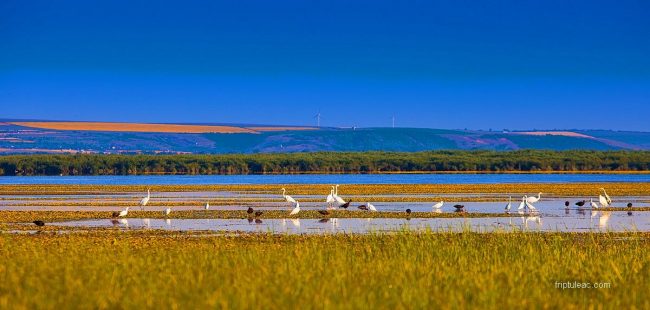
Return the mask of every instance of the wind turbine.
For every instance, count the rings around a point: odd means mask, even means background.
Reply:
[[[321,114],[319,110],[316,115],[313,117],[317,119],[317,127],[320,127],[320,124]]]

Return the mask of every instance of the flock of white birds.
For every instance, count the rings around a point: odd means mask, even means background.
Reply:
[[[338,195],[338,185],[331,186],[331,191],[325,200],[328,210],[336,209],[343,206],[346,208],[349,206],[350,201],[346,202],[343,198]],[[541,200],[541,191],[536,197],[524,195],[522,198],[517,210],[525,210],[536,213],[537,209],[533,204]],[[590,205],[592,209],[597,209],[601,207],[609,207],[612,203],[611,197],[607,194],[604,188],[600,188],[603,194],[599,194],[598,203],[594,202],[593,198],[590,199]],[[290,216],[298,214],[301,210],[299,202],[292,197],[286,194],[286,188],[281,188],[282,196],[288,205],[293,207],[289,214]],[[147,189],[147,195],[138,203],[142,211],[147,204],[151,197],[150,189]],[[358,207],[361,209],[373,212],[377,211],[376,207],[368,202]],[[129,207],[125,207],[122,211],[113,213],[114,217],[125,217],[128,215]],[[444,200],[432,205],[433,211],[440,211],[444,204]],[[511,195],[505,209],[506,213],[512,209],[512,197]],[[166,217],[171,213],[171,207],[167,207],[163,212]],[[205,203],[204,210],[209,210],[210,206],[209,203]],[[578,203],[581,208],[586,201],[582,201],[582,204]],[[564,207],[569,208],[568,201]]]

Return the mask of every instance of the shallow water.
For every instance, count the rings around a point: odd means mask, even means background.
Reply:
[[[415,218],[411,219],[377,218],[283,219],[166,219],[144,219],[136,218],[115,220],[111,219],[84,220],[52,223],[48,225],[82,227],[86,228],[113,227],[124,229],[157,229],[177,231],[251,232],[282,234],[378,233],[405,230],[459,231],[468,230],[483,232],[506,231],[560,231],[565,232],[650,231],[650,212],[607,212],[587,210],[584,214],[574,213],[564,216],[545,216],[541,214],[524,214],[520,216],[504,218],[447,218],[429,219]]]
[[[502,183],[566,183],[589,182],[650,182],[650,174],[380,174],[330,174],[326,175],[202,175],[196,176],[174,175],[152,176],[15,176],[0,176],[0,184],[86,184],[109,185],[135,185],[139,184],[158,185],[185,185],[208,184],[479,184]]]

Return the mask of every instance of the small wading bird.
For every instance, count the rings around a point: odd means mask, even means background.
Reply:
[[[633,204],[632,203],[628,203],[627,206],[627,208],[632,208],[633,206]]]
[[[171,212],[171,207],[167,207],[163,212],[164,217],[165,216],[168,216]]]
[[[35,225],[41,227],[39,226],[44,226],[45,224],[45,222],[40,220],[36,220],[32,222],[35,224]]]
[[[263,211],[257,211],[256,213],[255,211],[255,216],[258,217],[260,217],[263,213]]]
[[[204,210],[209,210],[210,206],[209,203],[206,202],[205,207],[204,205]]]
[[[513,197],[509,196],[509,200],[506,206],[505,207],[505,211],[509,211],[511,209],[512,203],[512,198]]]
[[[522,200],[518,207],[518,210],[521,210],[525,208],[525,204],[526,196],[524,196],[523,195]]]
[[[441,201],[439,202],[435,204],[434,204],[432,208],[435,209],[439,209],[444,205],[444,201]]]
[[[299,202],[297,202],[296,201],[295,206],[291,212],[290,213],[290,217],[291,215],[295,215],[297,214],[301,211]]]
[[[365,203],[367,204],[365,205],[369,211],[375,212],[378,210],[375,207],[375,206],[368,202],[369,203]]]
[[[358,209],[368,211],[368,207],[365,205],[360,205],[359,204]]]
[[[528,210],[532,211],[536,211],[537,209],[530,203],[529,203],[526,199],[525,204]]]
[[[246,214],[250,214],[249,215],[253,213],[254,211],[255,210],[251,207],[249,207],[246,212],[248,213]]]
[[[410,209],[406,209],[405,212],[410,215],[412,212],[412,210]]]
[[[286,195],[286,190],[287,189],[283,188],[280,190],[282,191],[282,195],[285,200],[287,204],[291,205],[296,203],[296,200],[290,196],[288,195]]]
[[[570,206],[570,202],[569,201],[565,201],[564,206],[565,204],[565,208],[568,208]]]
[[[462,210],[464,209],[464,205],[460,205],[459,204],[452,206],[458,211]]]
[[[145,207],[148,203],[150,199],[150,189],[148,189],[147,192],[147,196],[142,199],[139,204],[139,205],[141,208],[141,210],[144,210],[144,205]]]
[[[597,209],[599,208],[597,204],[593,201],[593,198],[590,198],[590,205],[592,209]]]
[[[319,213],[322,215],[329,215],[330,213],[329,211],[325,210],[318,210],[318,214]]]
[[[527,203],[532,204],[538,202],[541,198],[541,193],[542,195],[541,191],[539,194],[538,192],[538,197],[533,197],[535,196],[528,197],[526,198],[526,202],[529,202]]]
[[[346,202],[338,207],[342,208],[347,209],[352,201],[353,200],[348,200],[348,202]]]
[[[583,201],[579,201],[574,204],[578,206],[580,207],[584,206],[586,204],[586,200],[581,200]]]

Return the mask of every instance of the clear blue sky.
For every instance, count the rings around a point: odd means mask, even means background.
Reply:
[[[442,128],[511,129],[595,128],[650,131],[650,1],[547,0],[533,1],[351,1],[347,0],[305,1],[121,1],[46,1],[0,0],[0,117],[74,120],[290,124],[305,125],[316,123],[312,116],[321,110],[323,126],[389,126],[391,115],[395,114],[397,126]]]

